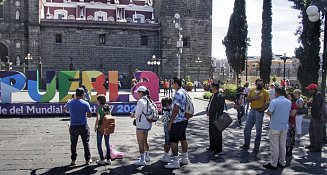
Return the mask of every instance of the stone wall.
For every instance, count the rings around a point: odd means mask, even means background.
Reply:
[[[190,39],[190,48],[183,48],[183,52],[181,55],[181,76],[190,75],[192,79],[200,78],[201,80],[209,78],[209,69],[211,62],[212,25],[211,17],[212,13],[212,0],[181,0],[177,1],[165,0],[156,0],[154,6],[156,19],[161,25],[161,54],[164,61],[163,72],[170,72],[167,76],[168,78],[177,75],[177,55],[178,51],[176,45],[178,38],[178,32],[173,23],[175,13],[179,13],[181,17],[181,26],[182,28],[181,35]],[[203,61],[200,65],[194,62],[199,57]],[[166,71],[166,69],[171,69],[171,71]],[[198,66],[200,66],[200,71],[198,70]],[[199,71],[201,75],[197,75]]]
[[[44,70],[69,70],[72,62],[74,70],[97,70],[102,71],[101,62],[106,73],[109,70],[118,70],[120,74],[127,73],[136,69],[143,70],[152,70],[152,67],[147,66],[147,61],[155,54],[158,58],[159,48],[159,44],[158,25],[148,24],[146,29],[143,24],[133,25],[122,24],[118,25],[112,24],[107,24],[103,22],[86,23],[80,27],[80,23],[68,22],[54,22],[49,20],[49,21],[41,21],[40,40],[40,48]],[[148,36],[148,44],[145,46],[141,44],[141,36]],[[56,43],[56,34],[62,35],[62,43]],[[105,35],[105,44],[100,44],[100,35]]]

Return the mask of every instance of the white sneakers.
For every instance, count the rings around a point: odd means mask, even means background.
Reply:
[[[176,169],[180,168],[180,163],[178,159],[176,160],[171,161],[171,163],[168,163],[166,166],[165,164],[165,168],[170,169]]]
[[[145,155],[145,160],[146,162],[150,162],[150,156],[149,155]]]
[[[145,166],[146,164],[145,160],[140,159],[138,160],[134,163],[136,166]]]
[[[180,160],[179,160],[181,164],[186,165],[190,164],[189,163],[189,161],[188,157],[183,156]]]
[[[171,162],[171,158],[165,154],[161,159],[162,162],[166,163],[170,163]]]
[[[92,163],[92,159],[90,159],[84,163],[87,165],[90,165]]]
[[[180,168],[180,164],[184,165],[188,165],[189,163],[189,161],[187,153],[185,155],[184,153],[181,159],[178,158],[178,156],[174,157],[172,161],[166,165],[165,164],[165,168],[171,169],[175,169]],[[169,159],[170,161],[169,156],[168,158],[165,154],[164,156],[161,160],[164,162],[168,162]]]
[[[103,160],[98,160],[95,162],[99,165],[107,165],[105,164],[110,165],[111,165],[111,160],[109,159],[110,160],[105,159]]]
[[[103,160],[98,160],[95,162],[99,165],[105,165],[107,163]]]

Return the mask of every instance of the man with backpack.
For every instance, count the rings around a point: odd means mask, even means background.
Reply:
[[[187,101],[187,97],[188,99],[186,92],[182,87],[182,82],[180,78],[174,77],[173,80],[172,85],[176,92],[175,93],[173,100],[173,110],[170,122],[169,121],[168,128],[170,129],[170,133],[169,140],[171,148],[173,155],[173,160],[164,167],[170,169],[180,168],[180,163],[183,164],[188,164],[189,162],[187,148],[188,150],[188,147],[186,139],[186,128],[188,124],[188,120],[185,114],[186,113]],[[179,160],[178,155],[178,144],[179,140],[181,142],[182,150],[182,156],[181,160]]]
[[[324,99],[321,94],[321,93],[317,91],[317,85],[315,84],[310,84],[310,85],[306,87],[306,88],[312,96],[309,100],[308,102],[308,106],[311,107],[311,115],[309,129],[310,145],[304,148],[308,148],[310,152],[320,152],[322,151],[323,137],[324,132],[323,130],[324,128],[323,123],[324,125],[323,116],[322,112],[323,113],[322,109],[326,109],[324,107],[325,104]]]
[[[207,150],[214,151],[214,153],[218,153],[222,152],[222,132],[217,129],[217,127],[212,123],[214,122],[217,115],[222,115],[224,110],[225,103],[225,99],[223,95],[219,93],[219,84],[213,83],[212,82],[211,88],[213,93],[210,99],[207,109],[207,115],[209,118],[209,147],[205,149]]]

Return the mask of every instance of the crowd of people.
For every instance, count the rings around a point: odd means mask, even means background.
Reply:
[[[247,116],[244,132],[244,143],[240,148],[250,150],[251,132],[254,125],[256,129],[256,133],[253,150],[254,152],[258,152],[260,150],[260,146],[262,131],[263,119],[266,109],[269,116],[270,116],[269,129],[269,138],[272,160],[268,163],[264,165],[265,168],[274,169],[278,166],[285,167],[285,156],[292,156],[292,151],[295,146],[296,141],[300,143],[300,141],[302,134],[302,122],[303,118],[308,112],[308,107],[312,108],[311,109],[310,126],[309,131],[310,141],[310,145],[305,147],[311,152],[321,152],[324,141],[326,142],[326,131],[324,122],[325,118],[325,115],[323,111],[325,107],[325,103],[321,93],[317,90],[318,88],[316,84],[311,84],[305,88],[309,91],[309,96],[306,101],[302,97],[301,90],[297,89],[287,93],[285,86],[279,86],[271,83],[269,90],[264,88],[264,84],[261,79],[257,79],[253,89],[248,89],[248,82],[243,87],[239,87],[235,103],[234,108],[237,109],[239,125],[242,125],[242,118],[248,111],[245,107],[245,105],[250,104],[250,110]]]
[[[269,169],[275,169],[279,166],[286,167],[285,156],[291,156],[296,141],[300,141],[302,134],[302,122],[303,118],[308,112],[308,107],[311,107],[310,128],[309,127],[310,145],[305,147],[311,152],[321,152],[324,140],[326,137],[324,126],[324,117],[322,110],[325,104],[324,100],[316,84],[311,84],[306,88],[310,94],[310,97],[304,100],[299,89],[296,89],[292,92],[286,93],[285,87],[280,87],[271,83],[269,90],[265,88],[263,81],[260,79],[255,80],[255,87],[250,88],[248,83],[245,83],[243,87],[238,88],[234,107],[237,111],[237,118],[239,125],[242,125],[242,118],[247,115],[244,131],[244,143],[241,148],[247,150],[251,148],[251,133],[254,125],[256,129],[253,151],[256,152],[260,151],[260,145],[262,133],[263,118],[266,112],[270,117],[269,128],[269,140],[272,160],[262,166]],[[175,91],[173,98],[167,97],[163,98],[161,102],[163,107],[161,120],[163,121],[164,141],[162,162],[167,163],[164,168],[173,169],[179,168],[181,164],[185,165],[189,164],[188,151],[188,145],[186,135],[186,129],[188,125],[188,119],[185,114],[187,99],[187,93],[182,86],[182,79],[174,77],[170,82],[172,87]],[[83,141],[86,165],[92,162],[90,155],[89,141],[90,137],[90,129],[87,123],[87,117],[91,117],[90,100],[90,92],[82,86],[76,90],[75,97],[68,101],[65,108],[70,114],[71,165],[76,165],[76,145],[80,134]],[[140,154],[138,159],[134,164],[138,166],[144,166],[150,161],[150,157],[148,139],[148,134],[152,127],[153,120],[148,117],[149,103],[153,103],[150,96],[149,90],[144,86],[139,86],[135,92],[137,93],[139,98],[135,110],[130,117],[135,118],[133,123],[136,127],[136,136]],[[219,91],[219,83],[212,82],[211,87],[212,95],[209,101],[206,112],[209,119],[209,145],[206,150],[211,151],[217,154],[223,151],[222,131],[218,130],[214,123],[216,117],[222,115],[226,107],[224,94]],[[110,135],[102,133],[100,129],[105,115],[110,115],[110,109],[106,102],[106,97],[100,94],[97,98],[98,108],[96,112],[96,120],[94,130],[97,134],[97,142],[99,158],[96,163],[100,165],[111,164],[110,149],[109,139]],[[104,137],[106,148],[106,155],[103,156],[102,143]],[[180,157],[178,147],[179,142],[182,148]]]

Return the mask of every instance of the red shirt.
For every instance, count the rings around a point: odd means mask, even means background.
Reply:
[[[290,114],[289,121],[289,123],[293,125],[295,125],[295,118],[296,114],[293,118]],[[292,111],[293,110],[297,110],[298,108],[296,103],[292,103],[291,110]]]

